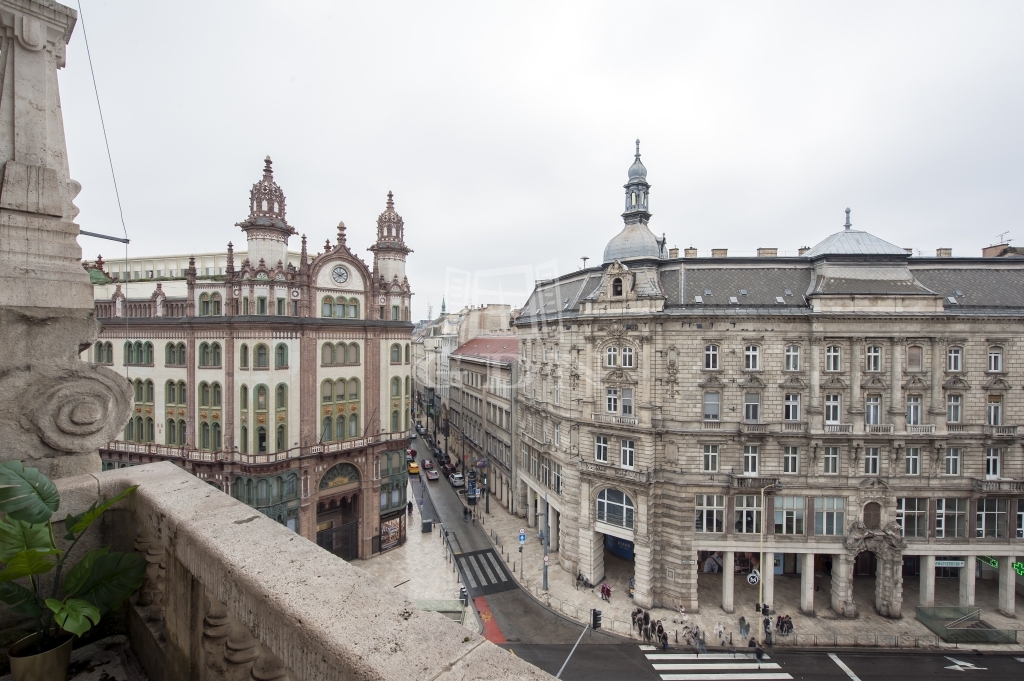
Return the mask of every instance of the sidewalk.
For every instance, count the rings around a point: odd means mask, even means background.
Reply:
[[[589,621],[591,608],[601,609],[604,629],[638,640],[629,617],[636,606],[628,594],[628,581],[633,572],[633,562],[605,553],[606,575],[604,581],[612,586],[612,601],[603,601],[594,589],[575,589],[575,577],[559,567],[557,551],[549,553],[548,592],[542,590],[543,547],[538,538],[538,527],[527,528],[525,519],[510,515],[499,502],[492,498],[490,515],[483,514],[483,504],[477,507],[490,538],[524,588],[553,610],[581,622]],[[799,575],[775,575],[775,612],[792,616],[794,632],[788,636],[773,635],[775,646],[824,647],[870,646],[907,648],[924,647],[958,648],[955,644],[945,643],[915,618],[919,589],[917,578],[905,578],[903,588],[903,619],[895,620],[879,616],[874,609],[874,578],[855,578],[854,589],[859,615],[852,620],[838,615],[830,608],[829,579],[823,577],[821,590],[815,593],[815,616],[804,615],[799,609]],[[739,636],[738,620],[741,615],[753,624],[760,622],[753,609],[758,597],[758,587],[750,585],[738,574],[735,580],[735,612],[730,614],[721,609],[721,574],[700,574],[697,592],[702,612],[683,614],[664,608],[649,609],[652,619],[661,620],[670,634],[670,646],[683,645],[682,626],[698,627],[705,633],[708,650],[721,646],[744,647],[747,641]],[[1004,617],[997,612],[997,585],[994,580],[979,580],[976,585],[976,605],[987,623],[999,629],[1015,629],[1019,631],[1017,644],[971,644],[963,646],[974,649],[1010,652],[1024,650],[1024,619]],[[939,579],[936,583],[935,605],[955,605],[958,601],[959,580]],[[527,536],[522,555],[518,551],[518,532],[526,526]],[[725,631],[721,641],[714,633],[719,624]]]

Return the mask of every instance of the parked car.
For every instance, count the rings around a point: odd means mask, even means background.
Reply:
[[[442,466],[442,470],[445,475],[448,476],[455,472],[456,468],[450,464],[446,464]]]
[[[417,438],[417,434],[414,432],[412,433],[410,433],[410,440],[415,439]]]
[[[414,458],[417,456],[417,452],[414,448],[410,448],[406,450],[407,457],[408,456]]]
[[[419,466],[416,462],[410,462],[408,465],[408,473],[411,475],[417,475],[421,472]]]
[[[441,452],[440,448],[435,447],[433,450],[433,455],[434,453],[435,457],[442,455],[442,450]]]
[[[449,476],[449,481],[453,487],[463,487],[465,484],[465,480],[463,475],[459,473],[454,473]]]
[[[427,470],[426,476],[429,481],[434,481],[438,480],[440,476],[437,470]]]
[[[427,459],[422,461],[422,467],[425,469],[429,470],[434,468],[434,464],[432,460]]]

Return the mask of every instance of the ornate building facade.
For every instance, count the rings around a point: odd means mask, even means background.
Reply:
[[[559,564],[598,583],[611,553],[632,560],[637,604],[698,609],[698,574],[722,571],[721,607],[734,611],[734,572],[759,570],[767,603],[772,604],[775,574],[801,573],[801,609],[813,613],[815,572],[831,571],[830,606],[841,615],[855,616],[854,575],[875,575],[874,606],[883,615],[901,617],[903,575],[920,575],[921,605],[934,603],[936,576],[960,578],[960,604],[973,604],[976,576],[998,579],[1000,611],[1014,611],[1015,570],[1024,575],[1024,458],[1020,425],[1024,419],[1024,258],[952,257],[947,249],[922,258],[847,224],[798,257],[777,257],[776,249],[759,249],[757,257],[728,257],[723,249],[704,259],[688,248],[682,258],[649,230],[649,186],[638,149],[625,186],[624,229],[607,244],[603,264],[538,284],[517,322],[520,339],[518,506],[534,526],[540,498],[547,491]],[[552,487],[532,472],[558,465],[561,475]]]
[[[87,266],[94,282],[96,314],[105,323],[101,338],[82,356],[126,375],[135,397],[133,415],[121,437],[100,449],[105,468],[169,460],[345,558],[365,557],[400,544],[405,537],[406,465],[411,402],[410,321],[411,288],[405,274],[404,223],[389,192],[384,212],[378,216],[372,268],[348,248],[344,223],[338,223],[336,243],[327,242],[321,254],[309,255],[304,235],[299,253],[288,252],[288,241],[297,232],[286,220],[286,197],[274,178],[269,156],[261,179],[251,188],[248,217],[237,225],[246,236],[247,253],[235,253],[231,242],[223,253],[197,256],[137,258],[106,273],[102,259]]]

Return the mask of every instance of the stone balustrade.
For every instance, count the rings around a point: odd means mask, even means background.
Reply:
[[[439,614],[418,611],[402,594],[168,462],[163,462],[56,480],[63,501],[58,515],[82,511],[99,496],[110,496],[133,484],[139,484],[137,493],[104,516],[92,541],[112,543],[116,549],[140,551],[148,563],[145,582],[129,606],[129,628],[133,648],[153,681],[201,680],[314,681],[362,679],[549,679],[548,675]]]

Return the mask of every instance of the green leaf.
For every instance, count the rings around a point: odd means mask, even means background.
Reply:
[[[45,605],[56,614],[55,618],[58,625],[67,632],[80,636],[100,622],[100,611],[89,602],[79,599],[71,598],[64,602],[54,599],[46,599]]]
[[[8,562],[19,552],[31,549],[45,551],[54,550],[55,548],[49,526],[45,524],[33,524],[18,520],[0,520],[0,562]]]
[[[90,602],[104,612],[118,608],[123,600],[129,597],[142,584],[145,574],[145,560],[137,553],[110,552],[94,558],[90,572],[84,581],[74,593],[68,592],[68,596],[75,596]]]
[[[34,468],[27,468],[19,461],[0,462],[0,511],[8,515],[11,519],[24,521],[30,523],[45,523],[57,509],[60,501],[59,493],[54,483]]]
[[[97,559],[109,553],[109,547],[104,547],[90,551],[77,563],[69,570],[63,582],[62,587],[65,593],[71,596],[76,596],[84,585],[93,571]]]
[[[49,572],[54,566],[55,562],[45,557],[58,551],[41,551],[30,549],[19,553],[12,557],[0,574],[0,583],[33,575]]]
[[[108,500],[94,502],[85,512],[75,515],[68,515],[65,519],[64,523],[69,535],[73,535],[84,531],[108,509],[114,504],[130,495],[137,489],[138,485],[133,485],[114,497]],[[69,539],[74,536],[68,536]]]
[[[37,619],[42,615],[42,603],[31,590],[14,582],[0,583],[0,601],[8,605],[11,613],[28,618]]]

